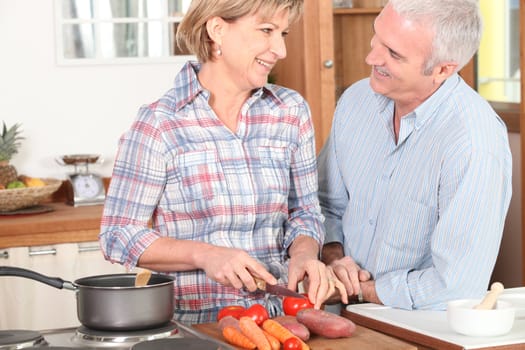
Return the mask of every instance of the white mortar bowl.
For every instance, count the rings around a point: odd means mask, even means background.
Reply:
[[[510,331],[513,325],[515,317],[515,309],[510,303],[503,301],[497,301],[495,309],[486,310],[474,309],[474,306],[478,305],[482,299],[462,299],[449,302],[447,308],[447,317],[449,325],[455,332],[468,336],[483,337],[504,335]]]

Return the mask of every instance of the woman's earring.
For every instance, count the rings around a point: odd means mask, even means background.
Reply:
[[[221,56],[222,55],[222,51],[220,47],[219,45],[219,47],[216,51],[217,56]]]

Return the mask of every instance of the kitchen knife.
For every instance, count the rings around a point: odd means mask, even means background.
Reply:
[[[254,277],[254,279],[256,283],[258,291],[263,291],[270,294],[278,296],[284,296],[300,298],[306,298],[306,296],[304,295],[291,290],[285,287],[277,285],[271,285],[265,282],[264,280]]]

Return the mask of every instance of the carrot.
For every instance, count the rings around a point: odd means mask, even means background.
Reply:
[[[246,349],[250,349],[252,350],[256,348],[255,344],[239,330],[231,326],[227,326],[222,329],[223,336],[227,342],[233,345]]]
[[[263,330],[263,332],[268,340],[268,341],[270,344],[272,350],[280,350],[281,346],[281,344],[279,340],[275,337],[267,332]]]
[[[239,319],[239,326],[243,334],[249,338],[256,346],[258,350],[272,350],[271,346],[263,332],[263,331],[255,322],[251,317],[244,316]]]
[[[294,337],[294,334],[292,333],[287,329],[276,321],[271,319],[270,319],[263,321],[262,327],[264,330],[270,334],[275,337],[282,343],[291,337]]]
[[[268,319],[263,322],[262,328],[271,335],[278,339],[282,344],[288,339],[292,337],[299,339],[301,343],[301,350],[309,350],[310,348],[306,343],[296,336],[286,328],[276,321],[271,319]]]

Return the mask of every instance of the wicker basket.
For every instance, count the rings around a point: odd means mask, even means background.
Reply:
[[[45,186],[37,187],[31,187],[8,189],[0,190],[0,212],[5,212],[12,211],[36,205],[58,190],[63,181],[56,179],[42,179],[46,184]]]

